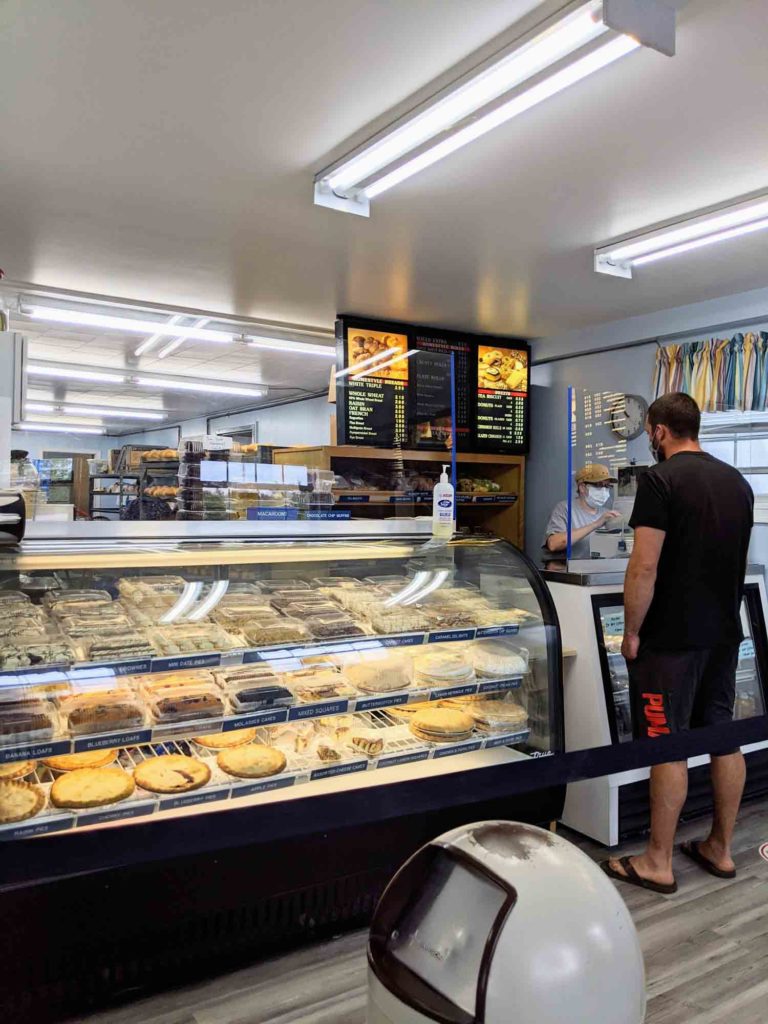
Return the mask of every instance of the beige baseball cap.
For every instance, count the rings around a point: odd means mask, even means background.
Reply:
[[[617,478],[611,476],[609,468],[602,464],[587,464],[575,473],[575,480],[577,484],[582,483],[594,484],[607,483],[618,483]]]

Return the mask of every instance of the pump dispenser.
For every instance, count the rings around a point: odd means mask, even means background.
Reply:
[[[455,500],[454,489],[448,478],[449,465],[445,464],[439,480],[433,489],[433,514],[432,533],[435,538],[450,540],[454,533],[455,521]]]

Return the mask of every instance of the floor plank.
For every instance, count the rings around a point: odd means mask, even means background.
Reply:
[[[616,883],[634,918],[645,957],[648,1004],[646,1024],[765,1024],[768,1019],[768,863],[760,858],[757,847],[768,840],[768,801],[743,808],[734,849],[739,877],[732,881],[713,878],[680,854],[674,859],[679,892],[670,898]],[[365,932],[356,932],[197,985],[172,991],[72,1022],[76,1024],[364,1024],[366,988]],[[562,832],[598,861],[607,857],[605,848],[566,831]],[[704,833],[701,822],[682,826],[679,839],[698,838]],[[638,851],[640,843],[614,853],[618,856]]]

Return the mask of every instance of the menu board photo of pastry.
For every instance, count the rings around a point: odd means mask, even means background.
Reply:
[[[406,356],[408,344],[407,335],[381,332],[364,329],[349,328],[347,335],[347,367],[353,371],[359,368],[359,372],[366,377],[395,382],[408,383],[408,360]]]
[[[528,390],[528,354],[526,350],[509,349],[500,347],[479,345],[478,350],[478,388],[505,391],[525,394]]]

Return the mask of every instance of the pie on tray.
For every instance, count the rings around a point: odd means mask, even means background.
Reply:
[[[256,728],[245,728],[227,732],[215,733],[194,737],[194,742],[207,749],[218,750],[233,748],[251,742],[256,736]]]
[[[117,751],[113,749],[100,750],[84,752],[58,756],[43,759],[42,763],[51,770],[59,772],[66,772],[83,768],[99,768],[111,764],[117,756]]]
[[[454,742],[467,739],[471,736],[474,724],[473,718],[463,711],[444,708],[432,708],[416,713],[410,723],[410,728],[413,734],[419,738],[430,742]]]
[[[134,781],[130,774],[118,767],[102,767],[100,768],[81,768],[70,771],[58,777],[51,787],[51,801],[55,806],[65,808],[92,808],[114,803],[129,797],[134,791]]]
[[[0,780],[7,779],[7,780],[20,779],[31,774],[35,769],[37,763],[33,760],[23,760],[25,761],[10,762],[0,765]]]
[[[170,794],[195,790],[206,784],[210,778],[210,768],[203,762],[188,756],[176,754],[168,754],[150,758],[138,765],[134,772],[135,781],[143,789],[163,794]]]
[[[0,783],[0,824],[12,823],[24,820],[33,816],[41,810],[45,801],[43,791],[38,787],[32,784],[18,780],[2,779]]]
[[[286,758],[282,752],[274,748],[261,744],[251,744],[221,751],[217,757],[217,763],[221,769],[230,775],[241,778],[258,778],[271,776],[282,772],[286,766]]]

